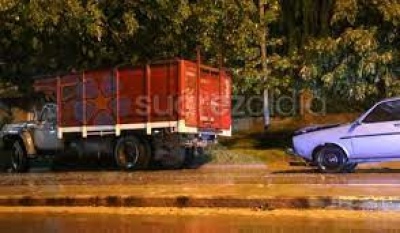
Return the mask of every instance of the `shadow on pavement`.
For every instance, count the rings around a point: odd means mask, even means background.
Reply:
[[[272,174],[313,174],[318,173],[318,170],[314,169],[310,168],[312,169],[292,169],[276,171],[272,172]]]
[[[256,132],[252,133],[244,133],[237,135],[235,135],[231,138],[221,141],[222,145],[223,145],[229,148],[235,147],[239,148],[243,146],[243,143],[246,143],[245,147],[249,146],[253,149],[285,149],[291,146],[291,139],[293,134],[293,130],[281,130],[279,131]]]
[[[43,158],[44,159],[31,160],[31,166],[30,173],[61,172],[78,172],[113,171],[121,171],[116,164],[112,156],[99,158],[95,157],[62,156],[53,160],[48,158],[47,159]],[[205,154],[200,156],[195,157],[193,161],[190,165],[185,166],[184,169],[197,169],[210,162],[212,158],[210,155]],[[2,150],[0,153],[0,173],[9,173],[11,165],[10,157],[10,153]],[[160,163],[152,162],[150,166],[146,171],[151,171],[174,170],[164,167]]]
[[[362,168],[358,169],[353,173],[346,173],[336,174],[336,175],[357,174],[381,174],[400,173],[400,169],[398,168],[376,167],[378,168]],[[305,168],[303,169],[295,169],[289,170],[291,169],[286,170],[276,171],[272,172],[272,174],[324,174],[319,172],[316,168]]]

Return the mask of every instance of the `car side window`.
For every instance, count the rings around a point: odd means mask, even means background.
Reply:
[[[380,104],[373,109],[365,118],[362,123],[375,123],[393,121],[400,121],[400,101],[388,101],[390,102],[385,102]]]

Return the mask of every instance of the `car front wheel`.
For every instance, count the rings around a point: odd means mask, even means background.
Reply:
[[[332,146],[328,145],[330,146],[326,146],[319,151],[316,156],[316,162],[318,167],[321,172],[326,173],[340,173],[345,171],[347,160],[346,154],[344,153],[342,149],[336,146]]]

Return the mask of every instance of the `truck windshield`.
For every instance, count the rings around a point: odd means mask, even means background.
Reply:
[[[40,121],[44,122],[55,123],[56,123],[57,115],[56,111],[56,107],[53,105],[49,105],[45,106],[42,112],[40,119]]]

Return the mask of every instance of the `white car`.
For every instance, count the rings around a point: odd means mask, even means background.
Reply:
[[[302,158],[311,164],[318,166],[319,170],[326,173],[353,172],[359,163],[374,162],[382,162],[387,161],[400,160],[400,98],[385,99],[375,105],[358,119],[354,122],[342,125],[330,125],[306,127],[295,132],[293,139],[293,144],[292,153]]]

